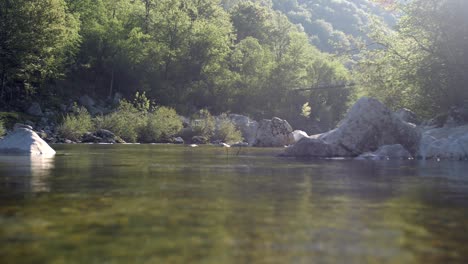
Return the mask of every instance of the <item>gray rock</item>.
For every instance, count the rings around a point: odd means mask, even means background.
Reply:
[[[350,110],[345,119],[341,122],[339,127],[322,135],[320,138],[327,142],[341,147],[344,151],[342,156],[355,156],[366,152],[373,151],[384,145],[402,144],[410,153],[416,153],[421,136],[415,126],[405,122],[394,116],[392,112],[377,100],[370,98],[361,98]]]
[[[44,114],[40,106],[37,102],[33,102],[29,108],[26,110],[27,114],[34,116],[43,116]]]
[[[95,106],[95,102],[92,98],[87,95],[84,95],[80,97],[79,100],[78,100],[80,104],[89,110],[88,108],[94,107]]]
[[[418,152],[418,157],[425,159],[431,159],[435,158],[444,159],[463,160],[468,158],[468,125],[465,126],[434,128],[423,131],[422,138]]]
[[[13,128],[13,130],[19,129],[22,128],[31,130],[33,129],[32,126],[20,123],[16,123]]]
[[[287,121],[276,117],[271,120],[267,120],[265,119],[260,122],[255,139],[254,146],[261,147],[281,147],[295,143],[294,142],[293,130]]]
[[[63,112],[67,112],[67,106],[64,104],[60,104],[59,107],[60,111]]]
[[[103,138],[115,138],[115,134],[112,132],[108,130],[104,129],[99,129],[95,132],[96,136]]]
[[[30,155],[54,155],[55,151],[42,139],[33,131],[26,127],[21,127],[17,126],[12,133],[8,135],[0,141],[0,152],[5,153],[21,154]]]
[[[247,142],[237,142],[231,145],[233,147],[248,147],[249,145],[249,143]]]
[[[35,125],[32,121],[29,120],[25,121],[25,124],[31,127],[35,127],[33,126]]]
[[[184,144],[184,141],[181,137],[177,137],[173,139],[173,143],[176,144]]]
[[[234,124],[238,130],[242,133],[242,136],[246,142],[252,145],[255,143],[257,132],[259,126],[258,122],[255,121],[246,116],[235,114],[230,114],[228,117]]]
[[[106,143],[110,144],[119,143],[124,143],[126,142],[112,132],[108,130],[103,129],[99,129],[93,133],[89,132],[85,133],[82,137],[82,142],[85,143]]]
[[[394,144],[396,145],[388,145],[380,147],[377,151],[373,152],[368,152],[360,155],[357,159],[383,160],[386,159],[408,159],[412,158],[412,156],[403,146],[399,144]]]
[[[36,133],[44,140],[46,140],[48,138],[48,134],[43,130],[41,130]]]
[[[82,140],[80,140],[84,143],[99,143],[103,141],[103,139],[90,132],[87,132],[82,136]]]
[[[284,156],[307,157],[335,157],[340,151],[339,147],[328,143],[320,139],[316,138],[312,138],[304,137],[299,142],[294,145],[287,147]]]
[[[208,139],[206,137],[200,136],[194,136],[193,138],[192,136],[191,143],[196,144],[206,144],[208,143]]]
[[[296,143],[300,140],[305,137],[308,137],[308,134],[305,132],[300,130],[296,130],[292,132],[293,134],[295,144]]]
[[[319,139],[332,146],[333,153],[319,151],[319,153],[326,153],[326,156],[354,157],[366,152],[371,152],[377,150],[380,146],[389,145],[400,144],[412,154],[416,153],[418,149],[421,135],[414,125],[407,123],[403,121],[377,100],[365,97],[360,99],[350,110],[344,120],[342,120],[337,128],[326,133],[310,137],[313,139]],[[310,151],[310,156],[317,156],[313,147],[305,147],[300,145],[307,144],[317,145],[316,141],[301,140],[287,151],[291,156],[296,156],[296,151],[298,156],[304,156],[303,150],[306,149]]]
[[[119,104],[121,101],[123,97],[123,95],[121,93],[117,92],[116,92],[113,97],[112,99],[112,103],[115,105],[119,105]]]
[[[420,119],[415,113],[408,109],[404,108],[401,109],[395,112],[395,115],[403,121],[406,122],[411,123],[416,125],[420,125],[421,124],[421,120]]]

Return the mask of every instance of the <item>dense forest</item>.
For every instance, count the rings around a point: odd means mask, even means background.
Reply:
[[[295,123],[322,120],[327,128],[335,124],[342,116],[351,102],[360,96],[374,96],[393,108],[407,107],[423,115],[429,116],[457,105],[465,104],[468,98],[467,75],[468,2],[463,0],[417,0],[397,2],[386,0],[260,0],[254,1],[219,0],[0,0],[0,98],[2,110],[19,110],[33,100],[52,106],[85,94],[104,100],[112,99],[117,93],[131,99],[139,91],[158,104],[174,108],[181,114],[191,114],[200,109],[207,109],[213,113],[232,112],[244,114],[257,118],[280,116]]]

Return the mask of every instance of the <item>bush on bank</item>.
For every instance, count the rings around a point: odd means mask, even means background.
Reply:
[[[161,106],[156,107],[154,103],[149,101],[144,94],[136,94],[134,102],[122,100],[116,110],[110,114],[97,116],[93,118],[84,107],[76,108],[73,114],[69,114],[63,118],[63,122],[59,125],[58,130],[59,136],[63,138],[75,141],[79,141],[85,132],[93,132],[99,129],[105,129],[111,131],[117,136],[128,142],[134,143],[137,142],[147,143],[162,142],[170,142],[174,136],[180,134],[183,127],[182,121],[180,117],[173,108]],[[194,115],[190,125],[191,129],[185,137],[189,140],[194,136],[200,136],[212,141],[219,141],[231,143],[241,141],[242,137],[241,133],[229,119],[226,114],[222,114],[219,118],[215,118],[208,110],[204,109]]]
[[[69,114],[64,117],[62,123],[58,127],[58,133],[61,137],[75,141],[80,140],[81,136],[85,133],[94,130],[94,126],[93,121],[91,116],[88,112],[85,107],[79,107],[75,106],[73,114]]]

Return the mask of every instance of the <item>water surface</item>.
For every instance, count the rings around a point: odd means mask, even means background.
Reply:
[[[468,163],[456,162],[313,160],[301,160],[274,157],[280,149],[242,149],[237,156],[237,150],[212,147],[192,148],[168,145],[55,145],[58,154],[53,158],[34,158],[14,156],[0,156],[0,261],[4,263],[468,263]]]

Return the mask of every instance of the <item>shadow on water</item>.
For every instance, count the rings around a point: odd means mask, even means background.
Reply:
[[[464,173],[468,168],[467,163],[402,161],[302,160],[275,157],[282,149],[243,149],[240,155],[227,155],[224,149],[213,147],[188,148],[181,146],[151,145],[55,145],[58,153],[55,158],[41,161],[24,158],[0,157],[0,180],[2,191],[0,205],[0,258],[8,262],[55,263],[346,263],[423,263],[468,262],[468,179]]]

